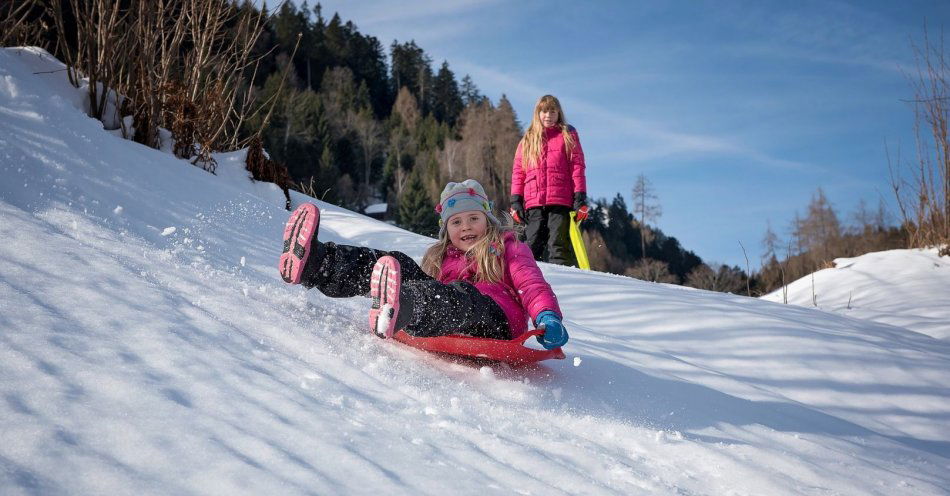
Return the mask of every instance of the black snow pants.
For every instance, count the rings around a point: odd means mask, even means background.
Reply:
[[[313,252],[307,262],[301,283],[308,288],[316,288],[326,295],[332,297],[368,296],[370,292],[370,282],[373,266],[380,257],[388,255],[394,257],[400,264],[402,283],[401,298],[411,298],[412,315],[411,322],[405,330],[408,334],[418,337],[428,337],[452,334],[457,334],[498,339],[511,339],[511,331],[504,311],[494,300],[478,291],[474,285],[461,281],[444,284],[427,275],[412,258],[398,251],[389,252],[363,247],[314,242]]]
[[[579,266],[570,240],[569,231],[571,207],[554,205],[530,208],[526,213],[525,241],[529,246],[536,260],[570,266]]]

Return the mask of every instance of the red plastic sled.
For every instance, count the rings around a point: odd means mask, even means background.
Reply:
[[[564,359],[565,355],[560,347],[550,350],[539,350],[525,347],[524,342],[529,338],[543,334],[543,330],[530,330],[518,338],[511,340],[503,340],[457,335],[451,335],[435,337],[413,337],[402,331],[398,331],[392,338],[409,346],[433,353],[440,353],[476,359],[503,362],[514,365],[522,365],[549,359]]]

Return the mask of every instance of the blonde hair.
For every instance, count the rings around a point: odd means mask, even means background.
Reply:
[[[531,167],[535,167],[539,164],[543,145],[544,127],[541,122],[539,114],[542,110],[547,111],[555,110],[559,113],[556,125],[560,128],[564,140],[565,152],[570,159],[575,145],[575,141],[569,130],[563,110],[557,98],[551,95],[544,95],[537,101],[531,122],[520,142],[522,153],[522,168],[526,170]]]
[[[502,281],[505,275],[504,254],[504,234],[514,230],[509,216],[503,215],[503,224],[497,224],[488,219],[486,214],[487,226],[486,234],[465,252],[466,259],[474,262],[476,269],[474,282],[483,282],[496,283]],[[421,266],[424,272],[434,278],[438,279],[441,272],[442,264],[451,242],[448,235],[448,227],[441,231],[438,242],[428,248],[423,258]]]

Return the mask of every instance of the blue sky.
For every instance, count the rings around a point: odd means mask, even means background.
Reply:
[[[906,75],[915,72],[912,40],[921,40],[925,20],[933,34],[950,21],[950,2],[930,0],[891,2],[764,2],[618,2],[414,0],[395,2],[321,1],[327,18],[336,12],[388,46],[394,41],[414,40],[433,58],[435,69],[445,59],[459,79],[469,73],[484,94],[496,101],[503,93],[511,100],[523,124],[528,121],[536,99],[547,92],[559,97],[569,121],[578,128],[587,159],[589,195],[610,198],[621,192],[629,203],[634,180],[641,172],[653,183],[664,214],[655,224],[707,261],[745,266],[740,240],[756,268],[767,221],[784,240],[795,212],[803,212],[815,190],[821,186],[845,221],[862,198],[873,208],[883,198],[895,217],[884,142],[907,159],[913,158],[913,111],[905,101],[914,96]]]

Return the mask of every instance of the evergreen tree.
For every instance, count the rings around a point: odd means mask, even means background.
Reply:
[[[345,25],[338,14],[334,14],[329,23],[327,23],[323,38],[329,59],[327,64],[331,67],[338,66],[344,66],[346,61],[350,56],[348,38]]]
[[[309,3],[305,0],[300,9],[305,12],[305,18],[307,22],[307,31],[301,41],[302,49],[301,55],[304,59],[306,87],[314,91],[319,90],[321,76],[326,70],[327,53],[325,43],[325,35],[326,23],[322,13],[322,6],[318,3],[312,10],[316,20],[311,20],[310,12],[306,12]]]
[[[318,173],[311,191],[320,199],[331,203],[338,204],[340,197],[337,187],[340,178],[333,154],[329,144],[325,144],[323,148],[319,161]]]
[[[387,115],[394,101],[394,95],[389,78],[385,52],[383,46],[377,38],[370,36],[359,37],[354,51],[358,54],[353,72],[366,84],[374,113],[377,118],[382,118]]]
[[[403,87],[407,88],[417,100],[421,114],[426,116],[431,110],[433,97],[432,84],[433,76],[430,57],[413,41],[401,44],[394,40],[391,46],[391,56],[392,60],[391,69],[394,88],[398,90]]]
[[[633,219],[627,208],[622,195],[618,193],[608,208],[607,217],[607,228],[604,237],[611,252],[621,259],[631,262],[644,256],[644,251],[635,252],[634,247],[641,246],[640,231],[633,227]]]
[[[431,236],[437,234],[439,218],[433,207],[433,201],[429,198],[422,180],[420,172],[414,171],[410,176],[404,192],[399,201],[398,214],[398,224],[405,229],[421,234]]]
[[[470,75],[466,74],[462,80],[460,92],[464,106],[477,105],[487,98],[480,94],[480,92]]]
[[[280,46],[281,51],[289,54],[293,49],[297,42],[297,35],[309,30],[307,19],[304,13],[297,9],[293,2],[282,2],[279,12],[273,17],[272,25],[276,43]]]
[[[421,120],[414,130],[415,137],[419,152],[430,152],[440,150],[444,145],[445,134],[448,134],[447,127],[435,119],[434,115],[430,114]]]
[[[433,116],[440,122],[446,123],[450,126],[454,126],[463,108],[463,101],[454,74],[450,69],[447,61],[443,61],[442,65],[435,78],[432,89],[433,95]]]
[[[581,229],[586,231],[589,230],[596,231],[602,234],[607,228],[607,216],[608,206],[605,198],[601,198],[599,199],[590,199],[590,208],[587,220],[586,220],[580,224]]]
[[[271,136],[271,141],[278,140],[283,144],[275,149],[274,158],[287,165],[289,173],[294,181],[304,183],[310,177],[316,175],[317,164],[323,147],[323,143],[317,129],[325,121],[319,100],[316,94],[309,90],[301,91],[290,91],[286,99],[286,107],[283,113],[283,129],[278,131],[278,136]]]
[[[661,231],[657,231],[656,237],[658,242],[654,248],[654,257],[659,260],[665,262],[669,271],[676,278],[675,282],[682,285],[689,273],[696,267],[702,263],[701,259],[692,252],[684,249],[676,238],[664,235]],[[668,281],[658,281],[661,282],[670,282]]]

